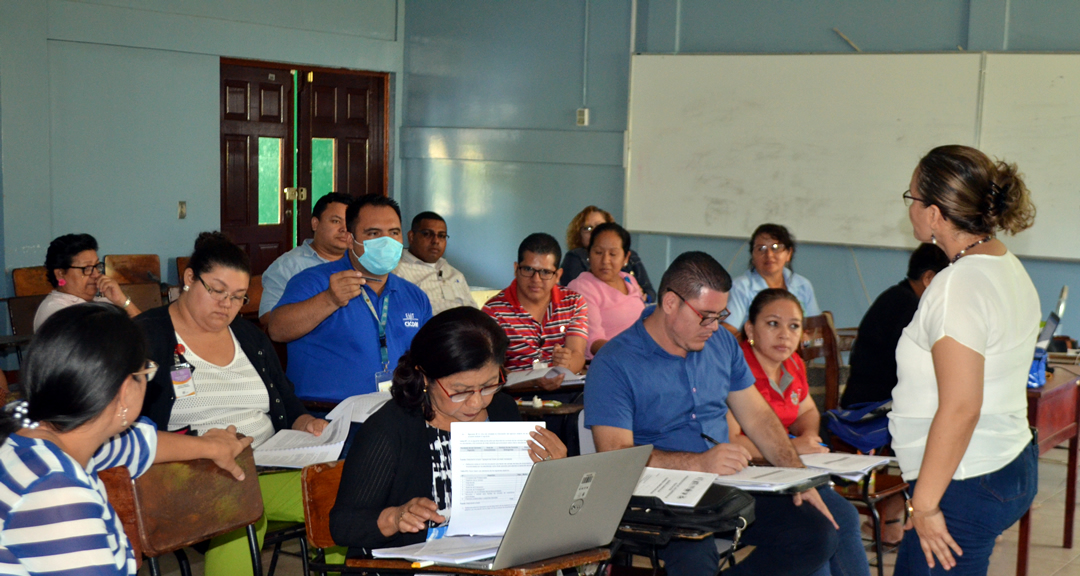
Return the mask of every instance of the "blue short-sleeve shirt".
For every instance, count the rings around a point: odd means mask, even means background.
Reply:
[[[726,322],[730,325],[741,329],[747,320],[748,311],[751,303],[758,293],[768,288],[766,280],[755,270],[751,269],[744,274],[734,279],[727,306],[730,315]],[[809,280],[785,267],[783,271],[784,280],[787,290],[795,296],[801,303],[805,317],[816,316],[822,314],[816,298],[813,287]]]
[[[262,284],[263,290],[260,301],[259,316],[264,316],[276,307],[289,280],[294,276],[305,269],[325,263],[329,261],[321,257],[312,247],[313,239],[307,239],[295,248],[279,256],[262,274]]]
[[[712,445],[701,437],[703,433],[720,442],[728,442],[727,411],[727,394],[753,386],[754,379],[734,337],[722,328],[710,337],[700,352],[689,352],[685,359],[664,351],[646,331],[642,320],[656,308],[650,308],[634,325],[605,344],[596,355],[589,369],[585,391],[585,427],[601,425],[627,429],[633,432],[635,445],[653,444],[656,448],[667,451],[704,452]]]
[[[332,314],[306,335],[288,344],[287,376],[294,383],[297,396],[306,400],[339,401],[350,396],[376,391],[376,373],[395,367],[399,358],[409,347],[413,338],[423,324],[432,317],[432,309],[427,295],[416,286],[390,273],[381,295],[377,295],[367,286],[363,287],[377,312],[381,313],[384,299],[390,298],[386,331],[389,367],[382,364],[378,337],[379,324],[362,297],[358,296]],[[345,257],[340,260],[312,267],[297,274],[290,280],[278,304],[282,306],[307,300],[328,289],[331,274],[352,269],[350,258]]]

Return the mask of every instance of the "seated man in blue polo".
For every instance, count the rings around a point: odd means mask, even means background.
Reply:
[[[262,275],[262,293],[259,310],[259,321],[265,325],[269,324],[269,316],[277,305],[289,280],[298,273],[313,266],[342,259],[352,239],[346,226],[346,209],[353,198],[345,194],[331,192],[321,197],[312,208],[311,227],[314,235],[295,248],[277,258]]]
[[[418,287],[390,273],[398,264],[402,251],[400,209],[394,199],[372,194],[353,199],[346,212],[346,224],[352,236],[351,247],[341,260],[305,269],[290,280],[268,324],[271,339],[288,343],[287,377],[295,384],[296,394],[304,400],[335,402],[351,396],[389,388],[393,367],[408,348],[416,332],[432,315],[429,299]]]
[[[648,444],[655,445],[648,465],[655,467],[732,474],[748,466],[750,454],[742,446],[729,442],[726,415],[729,409],[771,464],[787,467],[804,467],[779,420],[754,385],[755,380],[733,335],[719,327],[726,316],[727,296],[732,278],[714,258],[701,252],[686,252],[674,260],[660,282],[656,309],[647,309],[636,323],[601,347],[590,366],[585,391],[585,424],[592,432],[598,452]],[[742,540],[756,549],[724,575],[789,575],[830,574],[829,559],[838,554],[837,522],[850,527],[858,537],[858,513],[826,484],[820,491],[812,489],[796,495],[755,496],[755,522],[742,534]],[[657,551],[669,575],[716,574],[720,556],[712,539],[674,541]],[[849,562],[834,566],[833,574],[869,574],[865,555],[858,541]],[[825,504],[838,499],[835,510]]]

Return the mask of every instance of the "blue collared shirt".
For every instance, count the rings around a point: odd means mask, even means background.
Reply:
[[[330,261],[323,258],[311,247],[312,239],[307,239],[300,245],[277,258],[266,270],[262,276],[262,285],[263,289],[259,309],[259,317],[264,316],[276,307],[290,279],[300,272],[314,266],[326,263]]]
[[[632,430],[635,445],[653,444],[656,448],[667,451],[703,452],[713,445],[701,437],[703,433],[720,442],[728,442],[727,411],[728,393],[753,387],[754,379],[734,337],[722,328],[710,337],[701,351],[688,353],[686,358],[670,354],[661,348],[645,329],[643,321],[655,308],[649,308],[637,322],[604,345],[596,355],[589,369],[585,391],[585,427],[600,425]]]
[[[748,310],[755,296],[760,292],[768,288],[766,281],[756,270],[751,269],[744,274],[734,279],[727,306],[730,316],[725,322],[735,327],[741,329],[747,320]],[[785,267],[783,271],[784,279],[787,290],[797,298],[802,305],[804,316],[815,316],[821,314],[814,292],[813,287],[809,280]]]
[[[389,273],[382,295],[377,295],[368,286],[364,287],[376,311],[381,312],[384,299],[390,298],[386,330],[389,366],[384,367],[380,358],[379,323],[361,296],[356,297],[333,313],[306,335],[288,344],[287,376],[294,383],[297,396],[306,400],[339,401],[350,396],[376,391],[375,374],[387,368],[392,371],[401,355],[407,351],[415,334],[432,317],[431,306],[426,294],[413,284]],[[311,267],[294,276],[288,284],[278,306],[304,301],[328,289],[330,276],[336,272],[353,269],[348,256],[338,261]]]

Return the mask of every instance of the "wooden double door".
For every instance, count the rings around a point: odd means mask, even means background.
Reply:
[[[331,191],[357,196],[370,193],[388,194],[388,73],[298,68],[281,65],[223,59],[221,66],[220,106],[221,164],[221,230],[250,254],[253,274],[261,274],[274,259],[311,235],[310,225],[311,207],[318,198]],[[306,189],[306,195],[293,193],[293,189]]]

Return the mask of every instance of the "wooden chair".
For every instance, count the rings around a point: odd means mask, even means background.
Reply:
[[[20,296],[46,295],[54,289],[46,278],[46,269],[43,265],[35,267],[17,268],[12,270],[15,295]]]
[[[840,368],[842,361],[839,348],[839,343],[836,333],[831,312],[825,311],[820,315],[805,318],[803,324],[803,341],[800,350],[800,355],[807,364],[816,359],[823,359],[825,364],[825,410],[831,410],[838,406],[840,392],[839,388]]]
[[[847,328],[840,328],[836,329],[837,334],[839,341],[840,352],[850,352],[858,335],[858,327],[849,327]]]
[[[258,314],[263,290],[261,279],[261,275],[253,275],[250,279],[247,295],[250,301],[242,307],[239,313],[242,317],[258,324]]]
[[[339,571],[352,572],[343,566],[325,564],[325,549],[336,546],[329,529],[329,514],[336,500],[342,476],[343,460],[308,466],[303,469],[301,475],[302,492],[307,539],[306,543],[315,548],[315,557],[310,560],[302,540],[304,574],[307,575],[314,571],[324,574],[329,571]]]
[[[118,467],[100,472],[99,477],[105,484],[109,500],[123,524],[138,561],[145,555],[153,576],[160,576],[157,558],[170,552],[177,553],[182,575],[191,576],[190,568],[182,548],[246,526],[254,574],[262,575],[261,559],[254,524],[264,512],[252,451],[249,446],[236,460],[245,472],[245,481],[237,481],[228,473],[209,460],[156,464],[138,479],[132,480],[126,467]]]
[[[160,287],[159,283],[138,283],[134,284],[121,284],[120,287],[126,296],[131,299],[133,304],[138,307],[141,311],[146,311],[153,308],[160,307],[163,303]]]
[[[187,269],[190,258],[188,257],[176,257],[176,268],[178,275],[178,282],[182,284],[183,280],[184,271]]]
[[[890,473],[887,468],[880,470],[875,470],[860,482],[846,482],[838,481],[834,487],[836,491],[849,501],[855,504],[860,514],[866,515],[870,517],[873,532],[878,576],[884,576],[883,556],[884,556],[882,531],[883,527],[881,515],[884,502],[893,498],[905,498],[908,485],[899,474]]]
[[[19,296],[3,299],[7,306],[8,314],[12,336],[0,337],[0,348],[15,348],[18,360],[21,366],[22,360],[22,347],[29,343],[30,339],[34,335],[33,321],[38,308],[47,295],[40,294],[29,296]]]
[[[116,280],[118,284],[140,284],[152,282],[158,284],[161,280],[161,268],[158,255],[154,254],[147,255],[107,255],[104,259],[106,266],[105,275]]]

